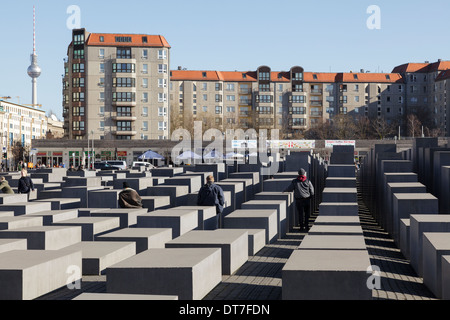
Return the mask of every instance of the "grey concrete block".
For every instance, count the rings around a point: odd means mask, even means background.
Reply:
[[[224,229],[265,229],[266,235],[266,244],[276,241],[277,237],[277,210],[274,209],[270,210],[237,210],[225,217],[224,218]]]
[[[201,176],[185,176],[181,175],[181,176],[172,177],[172,178],[165,179],[164,184],[165,185],[180,185],[187,186],[189,187],[188,191],[189,193],[198,192],[202,186],[203,185]]]
[[[307,234],[312,235],[358,235],[362,236],[363,235],[363,231],[361,226],[336,225],[313,225]]]
[[[54,189],[48,190],[44,189],[46,190],[39,191],[37,195],[37,199],[39,200],[52,199],[57,198],[61,198],[62,196],[62,189]]]
[[[120,228],[126,228],[137,224],[137,218],[141,215],[146,214],[148,211],[144,208],[140,209],[119,208],[115,209],[108,209],[94,210],[90,212],[90,217],[118,217],[120,220]]]
[[[101,187],[92,187],[79,186],[75,187],[66,187],[62,189],[61,196],[63,198],[80,198],[81,202],[81,208],[87,208],[88,206],[89,196],[89,192],[91,191],[98,190],[102,190],[105,188]]]
[[[356,177],[348,177],[350,178],[344,177],[327,177],[325,183],[326,187],[331,188],[356,188]]]
[[[0,211],[0,217],[10,217],[14,216],[14,211]]]
[[[15,215],[16,216],[30,214],[37,212],[39,212],[51,210],[51,203],[47,202],[25,202],[21,203],[5,204],[0,206],[0,211],[13,211]]]
[[[348,226],[361,226],[360,219],[358,216],[332,216],[320,215],[315,219],[314,224],[315,225],[320,226],[318,225],[339,226],[345,225]]]
[[[253,180],[250,178],[230,178],[220,181],[223,182],[243,182],[244,184],[244,193],[245,201],[248,201],[254,198],[255,192],[256,194],[255,189],[253,184]]]
[[[325,187],[322,193],[322,202],[335,202],[356,203],[357,201],[357,192],[356,188],[331,188]]]
[[[122,190],[113,189],[111,190],[97,190],[89,191],[88,206],[90,208],[102,208],[107,207],[113,209],[119,208],[119,195]]]
[[[152,178],[153,177],[171,177],[182,174],[184,172],[183,168],[179,167],[174,167],[176,168],[157,168],[151,169]]]
[[[83,275],[98,275],[103,274],[106,268],[133,256],[136,254],[136,246],[135,242],[114,242],[110,241],[106,242],[91,242],[83,241],[67,248],[67,250],[80,251],[82,252],[82,271]]]
[[[259,251],[265,247],[266,241],[265,230],[263,229],[243,229],[248,231],[248,249],[249,247],[248,256],[252,256],[256,255]]]
[[[153,181],[151,177],[145,177],[140,178],[133,178],[119,179],[115,179],[113,182],[113,187],[114,189],[123,190],[123,183],[126,182],[130,185],[131,188],[137,191],[139,195],[144,196],[147,192],[147,188],[153,186]]]
[[[437,198],[432,195],[428,193],[394,193],[393,196],[394,203],[393,204],[393,231],[392,235],[395,242],[399,247],[400,237],[400,219],[409,219],[411,214],[438,214],[438,202]]]
[[[67,220],[74,219],[78,217],[78,210],[76,209],[67,209],[65,210],[52,210],[33,213],[27,215],[27,216],[32,217],[41,217],[43,220],[43,225],[44,225],[48,226],[53,224],[54,223],[61,222]]]
[[[25,239],[0,239],[0,254],[8,251],[21,250],[27,250],[27,240]]]
[[[0,203],[1,205],[17,203],[23,203],[28,201],[27,195],[25,194],[4,194],[0,193]]]
[[[189,186],[179,186],[161,185],[156,186],[147,187],[147,196],[170,196],[171,206],[175,206],[184,205],[185,199],[189,193]]]
[[[450,254],[450,233],[431,232],[431,233],[423,233],[423,282],[437,298],[442,299],[442,256]]]
[[[441,167],[441,183],[440,188],[441,196],[439,199],[439,203],[440,213],[446,213],[446,214],[450,213],[450,166],[445,166]]]
[[[282,179],[268,179],[263,181],[263,191],[266,192],[282,192],[287,188],[288,188],[291,183],[294,180],[290,178],[284,178]]]
[[[358,217],[358,203],[356,202],[322,202],[319,206],[319,216],[353,216]]]
[[[101,185],[101,177],[66,177],[64,182],[63,187],[73,187],[77,186],[94,187],[100,187]]]
[[[367,270],[370,265],[370,259],[367,250],[296,250],[292,254],[285,265],[282,270],[282,300],[371,300],[373,291],[368,289],[367,284],[368,275]]]
[[[5,239],[27,239],[27,250],[59,250],[68,246],[72,245],[81,241],[81,227],[49,226],[39,226],[37,227],[30,227],[12,230],[4,230],[0,231],[0,238]]]
[[[179,210],[197,210],[198,214],[198,227],[194,230],[214,230],[218,227],[216,226],[217,220],[216,206],[181,206],[179,207],[175,207],[172,209]]]
[[[286,234],[289,230],[288,229],[288,223],[286,211],[285,201],[281,200],[252,200],[246,202],[242,204],[242,210],[251,209],[277,209],[277,218],[278,222],[277,231],[279,239],[284,238]]]
[[[0,217],[0,230],[10,230],[36,226],[41,226],[43,225],[43,221],[42,217],[19,216],[18,216],[15,216],[11,217]]]
[[[229,174],[229,178],[234,179],[244,178],[245,179],[252,179],[252,183],[254,186],[254,192],[257,193],[262,191],[262,185],[261,181],[260,174],[259,172],[234,172],[236,173],[231,173]]]
[[[217,182],[216,184],[221,187],[223,191],[229,191],[231,194],[231,203],[230,203],[232,210],[233,211],[237,209],[241,209],[241,205],[245,202],[245,183],[243,182],[238,181],[234,182],[226,182],[220,181],[222,182]]]
[[[400,249],[404,257],[409,260],[410,258],[410,219],[400,219]]]
[[[34,200],[37,202],[50,202],[51,204],[51,210],[60,210],[73,209],[80,208],[81,204],[81,200],[78,198],[48,198],[50,199],[38,200]]]
[[[441,265],[442,273],[441,272],[442,280],[442,299],[445,300],[450,300],[450,255],[442,255],[441,261]]]
[[[82,229],[82,241],[93,241],[95,235],[99,235],[104,233],[113,231],[119,229],[120,225],[120,219],[117,217],[94,217],[80,217],[56,223],[53,223],[53,225],[66,226],[80,226]]]
[[[232,229],[218,229],[220,230],[208,231],[192,231],[185,234],[166,243],[166,248],[221,248],[222,266],[222,275],[230,275],[237,271],[248,259],[248,233],[246,230]]]
[[[158,209],[166,209],[170,208],[170,196],[141,196],[142,202],[143,204],[143,208],[148,209],[149,212],[154,211]]]
[[[164,210],[159,210],[151,212],[141,215],[137,217],[137,228],[172,228],[172,238],[175,238],[197,228],[198,226],[198,210],[194,209],[188,209],[184,210],[180,209],[168,209]]]
[[[292,230],[296,221],[296,217],[297,217],[295,205],[294,196],[292,192],[291,193],[275,192],[260,192],[262,193],[257,193],[255,196],[255,200],[281,200],[285,201],[286,205],[286,213],[288,222],[288,226],[289,230]]]
[[[355,177],[355,166],[354,164],[350,165],[340,164],[331,164],[329,165],[328,166],[328,177],[345,177],[349,178],[351,177]]]
[[[119,294],[97,293],[87,293],[85,292],[71,300],[88,301],[125,301],[129,300],[133,301],[146,300],[162,300],[166,301],[171,300],[178,300],[178,296],[160,295],[154,295],[132,294]]]
[[[172,236],[172,229],[168,228],[127,228],[107,233],[103,235],[95,236],[95,241],[116,241],[135,242],[136,246],[136,253],[140,253],[149,249],[161,248],[165,248],[165,243],[173,239]]]
[[[64,250],[52,251],[46,251],[40,250],[36,251],[22,250],[10,251],[0,254],[0,288],[8,288],[8,290],[0,290],[0,300],[31,300],[67,285],[71,268],[77,267],[80,271],[82,267],[81,257],[81,251],[68,251]],[[72,281],[80,280],[81,274],[78,276],[74,273]]]
[[[202,300],[216,285],[220,283],[222,278],[221,271],[221,254],[220,249],[214,248],[184,248],[182,249],[150,249],[126,260],[114,265],[106,270],[107,282],[107,293],[145,294],[168,295],[174,295],[178,296],[180,300]]]
[[[366,246],[365,241],[363,236],[359,235],[315,235],[307,234],[304,238],[298,248],[300,250],[366,250]]]
[[[428,214],[420,215],[422,214],[412,214],[410,217],[410,257],[411,265],[419,276],[423,277],[423,234],[427,232],[450,232],[450,215]]]

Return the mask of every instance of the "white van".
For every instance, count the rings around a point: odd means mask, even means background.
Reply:
[[[155,168],[155,166],[148,162],[136,161],[137,162],[133,162],[132,167],[144,166],[145,167],[151,169]]]
[[[126,170],[127,168],[127,166],[126,161],[112,160],[103,161],[103,162],[106,163],[107,163],[112,166],[120,168],[122,170]]]

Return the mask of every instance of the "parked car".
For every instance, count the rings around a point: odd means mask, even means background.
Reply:
[[[112,160],[106,160],[108,161],[103,161],[103,162],[108,164],[112,166],[118,167],[121,170],[126,170],[127,168],[127,166],[126,161]]]
[[[144,162],[138,161],[137,162],[133,162],[132,166],[135,167],[144,166],[144,167],[152,169],[156,167],[155,166],[148,162]]]
[[[113,166],[107,163],[101,162],[98,162],[94,163],[94,169],[103,171],[106,170],[122,170],[119,167]]]

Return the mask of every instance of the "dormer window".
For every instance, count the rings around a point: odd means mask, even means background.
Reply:
[[[318,80],[317,74],[313,74],[313,78],[314,80]]]
[[[207,73],[206,72],[202,72],[202,77],[205,78],[207,77]]]
[[[104,36],[100,36],[100,42],[104,42]]]
[[[147,44],[148,42],[148,37],[147,36],[143,36],[142,39],[142,43]]]
[[[353,75],[354,79],[354,80],[358,80],[358,75],[356,74]]]

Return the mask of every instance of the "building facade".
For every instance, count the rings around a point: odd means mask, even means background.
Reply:
[[[294,137],[302,134],[306,131],[330,120],[334,115],[343,114],[373,118],[384,118],[389,122],[398,120],[405,114],[405,85],[401,75],[390,73],[385,74],[359,73],[324,73],[304,72],[303,68],[298,66],[292,67],[289,72],[272,71],[269,66],[262,66],[253,72],[198,71],[184,70],[180,67],[171,71],[170,95],[173,129],[177,127],[191,128],[193,120],[202,120],[205,128],[213,127],[224,131],[228,129],[279,129],[284,137]]]
[[[0,100],[0,138],[3,154],[6,154],[6,159],[4,156],[3,163],[8,167],[13,164],[13,151],[14,147],[18,142],[27,152],[31,151],[32,140],[45,138],[48,129],[47,118],[45,115],[45,111],[35,107],[27,106]]]
[[[168,98],[170,54],[170,46],[163,36],[155,35],[121,34],[104,34],[90,33],[83,29],[74,29],[72,41],[68,48],[63,85],[63,96],[65,137],[69,139],[82,140],[90,139],[129,140],[168,139],[169,134],[169,105]]]

